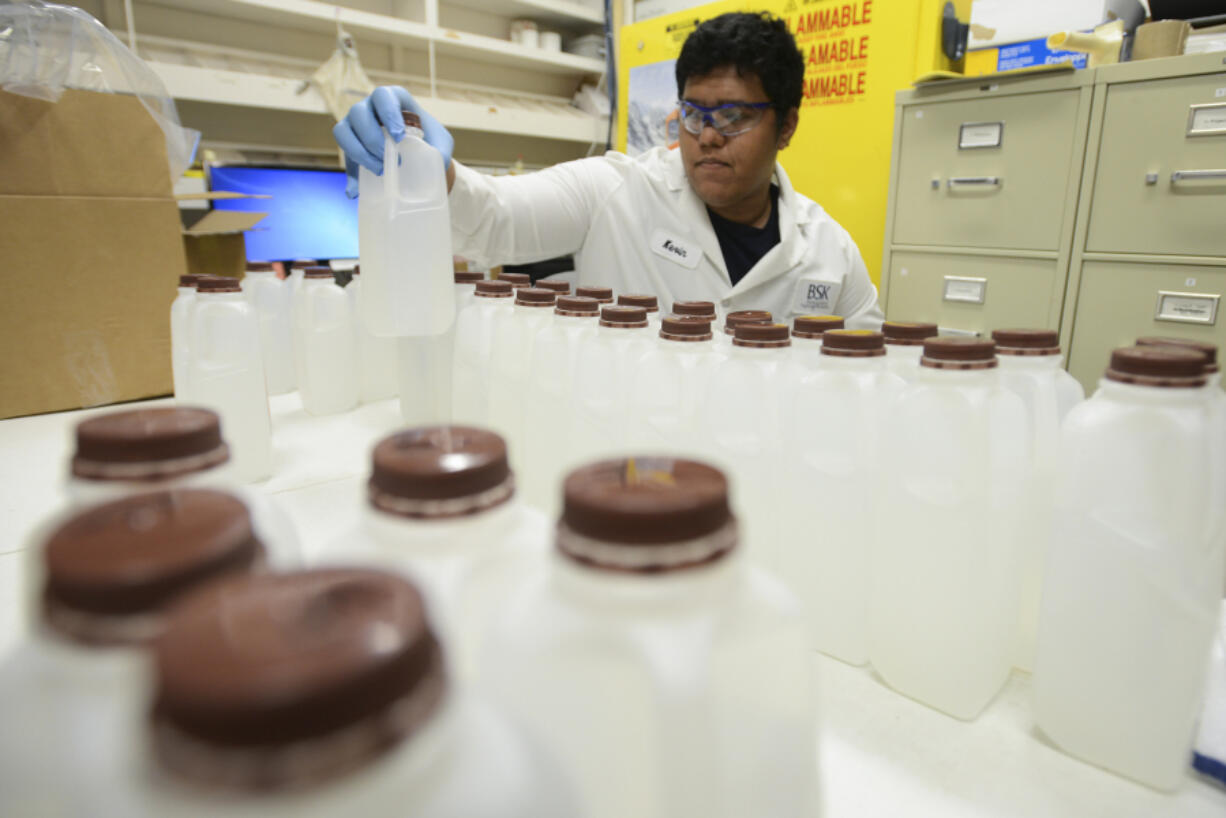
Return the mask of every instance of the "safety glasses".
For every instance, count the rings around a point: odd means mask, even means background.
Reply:
[[[724,136],[734,136],[749,131],[761,122],[767,109],[772,108],[772,103],[733,102],[711,107],[702,106],[685,100],[678,100],[678,107],[683,127],[690,133],[696,136],[701,133],[705,125],[709,124],[719,133]]]

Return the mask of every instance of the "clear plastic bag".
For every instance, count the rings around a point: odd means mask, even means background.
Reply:
[[[175,104],[158,75],[100,22],[79,8],[30,0],[0,6],[0,87],[5,91],[55,102],[68,88],[108,93],[130,94],[138,98],[164,132],[171,177],[176,179],[191,165],[200,135],[198,131],[181,126]]]
[[[353,38],[337,24],[337,47],[333,55],[318,68],[311,78],[311,82],[318,90],[336,121],[344,119],[351,106],[368,96],[376,88],[363,69]]]

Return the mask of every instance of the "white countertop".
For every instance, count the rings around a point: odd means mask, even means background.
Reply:
[[[817,654],[820,706],[819,741],[826,818],[898,818],[979,816],[1069,818],[1225,818],[1226,791],[1190,774],[1175,794],[1159,793],[1063,755],[1034,731],[1029,710],[1030,678],[1018,673],[976,722],[960,722],[888,690],[872,673]],[[297,523],[306,554],[352,525],[358,516],[372,444],[400,425],[397,403],[390,399],[343,414],[319,418],[306,416],[295,393],[271,399],[277,476],[254,487],[273,495]],[[75,424],[88,415],[117,407],[0,421],[0,505],[4,535],[0,542],[0,657],[24,635],[28,621],[21,607],[23,554],[32,527],[56,509]],[[170,404],[166,399],[141,405]]]

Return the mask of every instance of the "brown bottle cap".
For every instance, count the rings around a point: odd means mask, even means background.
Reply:
[[[1131,384],[1160,387],[1197,387],[1206,384],[1205,371],[1207,359],[1203,352],[1185,347],[1163,346],[1134,346],[1117,349],[1113,352],[1105,377],[1114,381]]]
[[[271,262],[248,262],[246,265],[246,272],[273,272],[276,270]]]
[[[865,330],[831,329],[823,334],[822,354],[837,357],[876,357],[885,355],[884,336],[880,332]]]
[[[241,286],[239,280],[233,278],[218,276],[205,276],[198,279],[196,285],[198,293],[215,294],[241,292]]]
[[[882,323],[882,330],[886,344],[906,346],[922,346],[926,338],[938,336],[938,327],[935,323],[912,322],[897,322],[887,321]]]
[[[372,474],[368,485],[370,504],[379,510],[408,517],[425,518],[462,516],[490,508],[509,500],[514,492],[514,480],[508,463],[506,443],[499,435],[485,430],[458,426],[416,428],[396,433],[379,442],[372,452]]]
[[[179,276],[178,285],[180,287],[186,287],[195,288],[200,276],[197,274],[185,274]]]
[[[503,272],[498,275],[498,280],[509,282],[513,285],[519,284],[531,286],[531,279],[529,275],[525,273],[515,273]]]
[[[794,319],[793,326],[793,334],[797,337],[814,340],[823,338],[823,332],[845,328],[845,320],[839,316],[827,315],[811,316],[800,316]]]
[[[595,298],[565,295],[558,297],[554,314],[570,317],[598,317],[600,309],[599,303]]]
[[[602,303],[612,303],[613,297],[613,292],[611,288],[605,287],[584,286],[576,288],[575,295],[593,298]]]
[[[569,294],[571,287],[569,282],[563,281],[542,280],[535,283],[534,287],[550,290],[560,295]]]
[[[690,567],[712,561],[729,552],[736,544],[735,521],[729,508],[727,482],[720,470],[694,461],[643,457],[594,463],[571,472],[563,482],[564,505],[558,532],[558,549],[568,557],[597,567],[636,571],[662,571]]]
[[[330,267],[323,266],[309,266],[304,269],[304,277],[307,279],[329,279],[334,278],[334,274]]]
[[[705,317],[710,318],[713,322],[716,317],[716,312],[714,303],[709,301],[678,301],[673,303],[672,310],[672,314],[680,316],[686,316]]]
[[[1139,346],[1170,346],[1191,349],[1201,352],[1206,356],[1206,374],[1213,374],[1219,372],[1218,357],[1218,347],[1212,343],[1197,341],[1189,339],[1170,337],[1155,337],[1151,336],[1136,339],[1135,344]]]
[[[960,370],[987,369],[997,366],[995,341],[973,337],[934,337],[924,341],[921,365],[932,368]]]
[[[539,307],[549,307],[556,305],[557,293],[551,290],[534,287],[523,287],[516,289],[515,303],[522,306]]]
[[[644,327],[648,326],[647,311],[643,307],[623,306],[608,306],[601,309],[600,325],[606,327],[631,329]]]
[[[214,467],[229,460],[228,448],[222,439],[218,414],[208,409],[164,407],[113,412],[91,418],[78,424],[76,430],[76,449],[71,464],[73,477],[95,480],[119,479],[128,480],[149,480],[168,479]]]
[[[418,114],[412,112],[401,110],[402,118],[404,125],[408,128],[415,128],[419,130],[423,130],[421,120]]]
[[[617,302],[619,306],[643,307],[649,312],[658,312],[658,300],[656,296],[644,294],[624,294],[617,297]]]
[[[307,786],[367,763],[412,735],[436,713],[447,688],[441,652],[428,621],[422,596],[406,578],[374,570],[337,568],[236,578],[194,595],[177,608],[152,650],[157,680],[153,710],[154,746],[159,764],[171,772],[208,788],[269,791]]]
[[[661,323],[660,337],[665,340],[681,342],[696,342],[710,340],[713,336],[710,319],[705,317],[672,315],[663,319]]]
[[[779,348],[789,346],[791,342],[789,329],[786,324],[758,323],[742,323],[736,327],[733,344],[739,347],[758,348]]]
[[[767,310],[741,310],[728,313],[725,317],[724,330],[727,335],[734,335],[736,327],[745,323],[769,323],[773,321],[773,315]]]
[[[178,489],[130,496],[90,508],[69,519],[50,535],[42,552],[46,571],[43,601],[46,624],[71,638],[94,643],[136,643],[156,635],[162,623],[159,614],[167,604],[189,590],[230,573],[250,571],[263,561],[263,547],[255,536],[246,506],[233,496],[216,490]]]
[[[997,343],[997,355],[1028,356],[1048,356],[1060,354],[1059,337],[1057,331],[1042,329],[1000,329],[992,331],[992,339]]]
[[[484,273],[480,272],[457,271],[453,273],[455,283],[475,283],[484,280]]]
[[[493,298],[502,297],[510,297],[514,291],[513,285],[509,282],[501,280],[491,280],[489,281],[478,281],[475,287],[475,295],[482,297],[489,297]]]

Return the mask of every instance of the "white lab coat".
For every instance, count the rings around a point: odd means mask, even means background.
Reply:
[[[780,241],[733,287],[705,206],[687,181],[679,151],[656,148],[634,159],[618,152],[564,163],[530,175],[495,177],[483,175],[456,163],[456,176],[450,200],[454,252],[482,262],[517,264],[574,253],[579,284],[611,287],[617,293],[655,293],[665,312],[675,300],[710,300],[727,310],[768,309],[779,321],[803,314],[843,315],[849,328],[879,329],[883,317],[862,257],[850,235],[817,204],[794,190],[783,168],[776,163],[774,180],[778,187]]]

